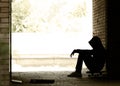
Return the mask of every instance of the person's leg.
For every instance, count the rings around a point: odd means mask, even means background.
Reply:
[[[85,59],[84,60],[85,64],[89,70],[91,73],[92,71],[92,73],[101,71],[102,67],[101,62],[100,60],[96,60],[96,58],[95,57],[87,56],[83,58]]]
[[[90,71],[91,69],[94,70],[94,65],[95,67],[94,63],[95,64],[93,57],[91,55],[91,51],[93,50],[81,50],[78,57],[76,67],[76,72],[77,72],[81,73],[83,61],[85,62],[85,64]]]
[[[67,76],[70,77],[82,77],[81,70],[82,70],[82,66],[83,62],[84,54],[80,53],[82,54],[79,54],[76,65],[76,69],[75,72],[74,72]]]
[[[77,61],[76,65],[76,69],[75,72],[77,72],[81,73],[83,61],[84,55],[79,55]]]

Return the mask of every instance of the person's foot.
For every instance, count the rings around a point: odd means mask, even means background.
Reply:
[[[82,74],[77,72],[74,72],[69,75],[67,76],[70,77],[82,77]]]

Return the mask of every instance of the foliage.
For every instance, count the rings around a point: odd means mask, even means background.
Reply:
[[[30,13],[30,9],[29,11],[30,7],[28,0],[13,0],[12,5],[12,32],[23,32],[25,28],[23,21]]]
[[[56,31],[71,31],[74,27],[74,31],[76,31],[80,30],[81,25],[80,23],[80,19],[81,17],[86,16],[86,4],[84,3],[72,3],[72,7],[71,4],[71,2],[66,1],[68,0],[64,0],[60,2],[54,0],[54,4],[53,2],[52,4],[50,0],[46,0],[48,1],[46,4],[44,0],[41,3],[41,0],[37,0],[36,3],[34,0],[13,0],[12,7],[12,32],[37,32]],[[30,1],[34,1],[35,4],[30,3]]]

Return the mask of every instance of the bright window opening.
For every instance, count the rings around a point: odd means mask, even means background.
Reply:
[[[69,56],[73,49],[91,49],[90,45],[88,43],[92,36],[92,0],[13,0],[12,5],[12,59],[25,58],[69,58]]]

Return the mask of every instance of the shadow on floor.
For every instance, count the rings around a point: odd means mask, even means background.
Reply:
[[[70,71],[46,71],[30,72],[13,72],[12,75],[12,80],[15,79],[13,80],[18,80],[23,82],[17,83],[11,83],[11,86],[120,86],[120,80],[112,80],[105,77],[107,76],[92,77],[88,77],[88,74],[86,73],[86,69],[84,69],[82,75],[83,73],[83,77],[81,78],[75,78],[68,77],[66,76],[72,72]],[[37,82],[34,80],[38,80]],[[31,82],[32,79],[32,84]]]

